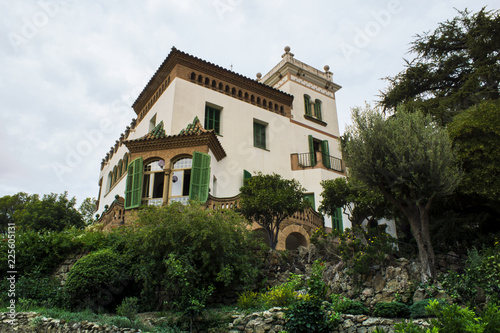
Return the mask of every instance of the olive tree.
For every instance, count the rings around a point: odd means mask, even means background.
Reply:
[[[365,109],[354,108],[352,114],[353,125],[348,127],[342,147],[350,176],[370,186],[378,188],[385,198],[401,211],[408,219],[413,236],[417,242],[421,264],[421,281],[426,282],[435,278],[434,262],[435,258],[429,232],[429,213],[433,200],[438,197],[451,194],[459,182],[461,173],[457,165],[456,156],[446,130],[432,121],[430,117],[418,112],[410,113],[400,107],[394,116],[386,118],[382,113],[367,106]]]

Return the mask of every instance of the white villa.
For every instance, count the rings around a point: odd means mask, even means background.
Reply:
[[[142,205],[166,205],[174,201],[185,201],[196,198],[210,208],[233,207],[238,204],[238,195],[244,179],[259,171],[265,174],[276,173],[287,179],[296,178],[307,191],[307,197],[314,208],[297,214],[282,226],[277,249],[293,248],[308,244],[310,232],[325,225],[340,229],[344,228],[340,208],[334,217],[324,217],[315,211],[321,200],[321,181],[345,176],[345,169],[341,157],[335,93],[342,87],[332,81],[332,74],[326,65],[323,72],[296,59],[287,46],[281,61],[265,75],[257,74],[257,79],[251,79],[173,48],[132,106],[137,116],[102,161],[99,179],[98,218],[108,228],[126,223],[134,209]]]

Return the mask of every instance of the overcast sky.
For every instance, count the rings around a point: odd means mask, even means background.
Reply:
[[[377,94],[388,85],[381,78],[394,75],[403,69],[403,58],[411,58],[407,48],[415,35],[435,29],[439,23],[458,15],[454,8],[477,10],[484,6],[493,10],[500,9],[500,0],[455,1],[447,0],[334,1],[262,0],[149,0],[139,1],[125,0],[87,1],[65,0],[0,0],[0,176],[0,196],[16,193],[20,191],[39,194],[68,192],[80,202],[87,197],[97,197],[100,162],[135,115],[130,106],[173,46],[188,53],[252,78],[259,72],[265,74],[280,60],[285,46],[289,45],[296,58],[319,69],[329,64],[335,82],[343,87],[336,95],[341,133],[350,119],[350,108],[377,100]]]

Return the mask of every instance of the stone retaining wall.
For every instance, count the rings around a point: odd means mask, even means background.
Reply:
[[[242,332],[249,333],[277,333],[283,330],[285,325],[284,312],[282,308],[276,307],[269,310],[261,312],[257,312],[247,315],[234,315],[234,321],[229,326],[229,333],[238,333]],[[340,323],[337,329],[333,330],[332,333],[366,333],[375,331],[377,327],[383,329],[387,332],[394,333],[394,324],[402,321],[399,319],[392,319],[375,317],[371,317],[364,315],[341,315]],[[420,327],[425,328],[430,327],[425,319],[418,319],[412,321]]]
[[[20,333],[30,333],[34,332],[41,333],[95,333],[99,332],[120,333],[129,333],[142,332],[139,330],[128,328],[120,328],[110,325],[101,325],[84,321],[76,323],[69,323],[63,320],[41,317],[36,326],[33,324],[33,320],[41,315],[34,312],[27,312],[23,313],[17,313],[14,324],[11,324],[7,313],[0,313],[0,332],[5,333],[15,332]]]

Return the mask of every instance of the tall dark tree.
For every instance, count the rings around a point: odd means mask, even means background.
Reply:
[[[421,110],[432,115],[443,124],[447,124],[452,121],[454,115],[484,100],[495,100],[499,98],[500,70],[500,11],[489,11],[485,8],[474,14],[468,11],[459,11],[459,15],[453,19],[440,24],[435,31],[418,35],[412,43],[410,51],[417,56],[411,61],[406,60],[406,68],[396,76],[387,78],[391,85],[382,93],[380,104],[386,111],[393,112],[400,103],[405,104],[408,108]]]
[[[353,125],[348,128],[342,146],[350,177],[362,182],[369,186],[378,188],[385,198],[404,214],[409,222],[412,234],[418,246],[421,269],[421,281],[425,283],[435,278],[434,253],[429,231],[429,212],[433,201],[438,197],[451,194],[459,183],[460,173],[457,167],[456,156],[446,130],[433,122],[429,116],[425,116],[420,112],[409,113],[400,108],[394,117],[385,118],[381,113],[368,107],[364,110],[357,108],[352,113]]]
[[[23,192],[18,193],[13,195],[7,195],[0,198],[0,233],[5,232],[9,223],[15,223],[13,216],[16,210],[22,209],[29,199],[29,195]]]
[[[270,175],[258,174],[246,180],[245,185],[240,188],[241,198],[239,212],[250,221],[258,223],[268,234],[271,249],[275,250],[278,240],[278,235],[280,226],[283,220],[306,208],[310,204],[304,198],[304,189],[295,178],[291,180],[283,179],[280,175],[274,174]]]

